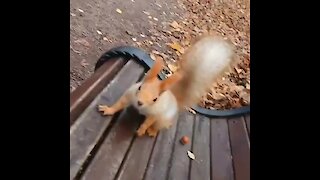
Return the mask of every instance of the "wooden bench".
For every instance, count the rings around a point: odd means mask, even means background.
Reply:
[[[218,180],[250,180],[250,115],[243,116],[227,119],[211,119],[201,115],[184,112],[180,114],[178,122],[169,129],[159,133],[156,138],[145,137],[137,138],[135,132],[144,117],[138,114],[136,110],[131,107],[122,111],[111,117],[102,115],[97,110],[97,104],[113,104],[129,86],[138,81],[144,76],[145,69],[139,64],[133,60],[119,59],[112,59],[105,63],[80,87],[71,94],[70,119],[70,179],[97,180],[111,180],[115,179],[124,180],[163,180],[167,179],[174,180],[205,180],[209,179]],[[190,137],[190,144],[182,145],[179,141],[183,135]],[[191,160],[187,155],[188,149],[195,154],[196,160]]]

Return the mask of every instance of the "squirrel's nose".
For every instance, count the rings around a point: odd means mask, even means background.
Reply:
[[[143,103],[141,101],[138,101],[137,103],[140,107]]]

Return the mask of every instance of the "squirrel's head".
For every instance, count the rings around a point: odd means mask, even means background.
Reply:
[[[156,57],[155,65],[149,70],[144,80],[139,88],[138,87],[137,94],[137,102],[138,107],[142,107],[149,106],[156,102],[162,93],[169,89],[172,85],[180,79],[180,76],[176,75],[173,75],[166,79],[161,81],[157,76],[160,71],[161,71],[163,66],[163,62],[161,58],[160,57]]]

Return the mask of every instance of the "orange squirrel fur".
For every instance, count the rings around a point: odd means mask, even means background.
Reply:
[[[155,61],[155,65],[149,70],[143,81],[132,85],[116,103],[111,106],[103,105],[99,105],[99,111],[103,111],[103,115],[112,115],[131,104],[142,114],[146,116],[146,119],[137,131],[138,136],[142,136],[147,132],[149,136],[156,136],[159,130],[170,127],[174,121],[178,120],[178,113],[186,107],[192,106],[199,102],[201,98],[214,82],[230,68],[234,62],[234,53],[232,44],[220,37],[208,35],[198,39],[186,52],[182,57],[180,64],[180,69],[170,77],[164,80],[158,80],[157,75],[161,70],[163,66],[163,62],[159,58]]]

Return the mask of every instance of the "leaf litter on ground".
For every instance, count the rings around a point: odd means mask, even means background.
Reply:
[[[149,51],[153,59],[155,55],[162,57],[166,63],[166,67],[167,75],[170,76],[179,68],[176,64],[195,38],[205,33],[216,34],[228,39],[235,45],[235,52],[239,61],[235,68],[213,84],[208,93],[203,95],[203,99],[199,103],[200,106],[210,109],[230,109],[248,105],[250,104],[250,0],[238,1],[222,1],[178,0],[180,7],[185,7],[185,13],[180,18],[168,20],[170,22],[161,22],[161,27],[155,23],[151,23],[151,27],[148,31],[150,35],[146,36],[147,40],[140,42],[136,42],[140,47]],[[142,12],[147,15],[149,19],[153,19],[147,11]],[[136,38],[131,39],[136,41]]]

